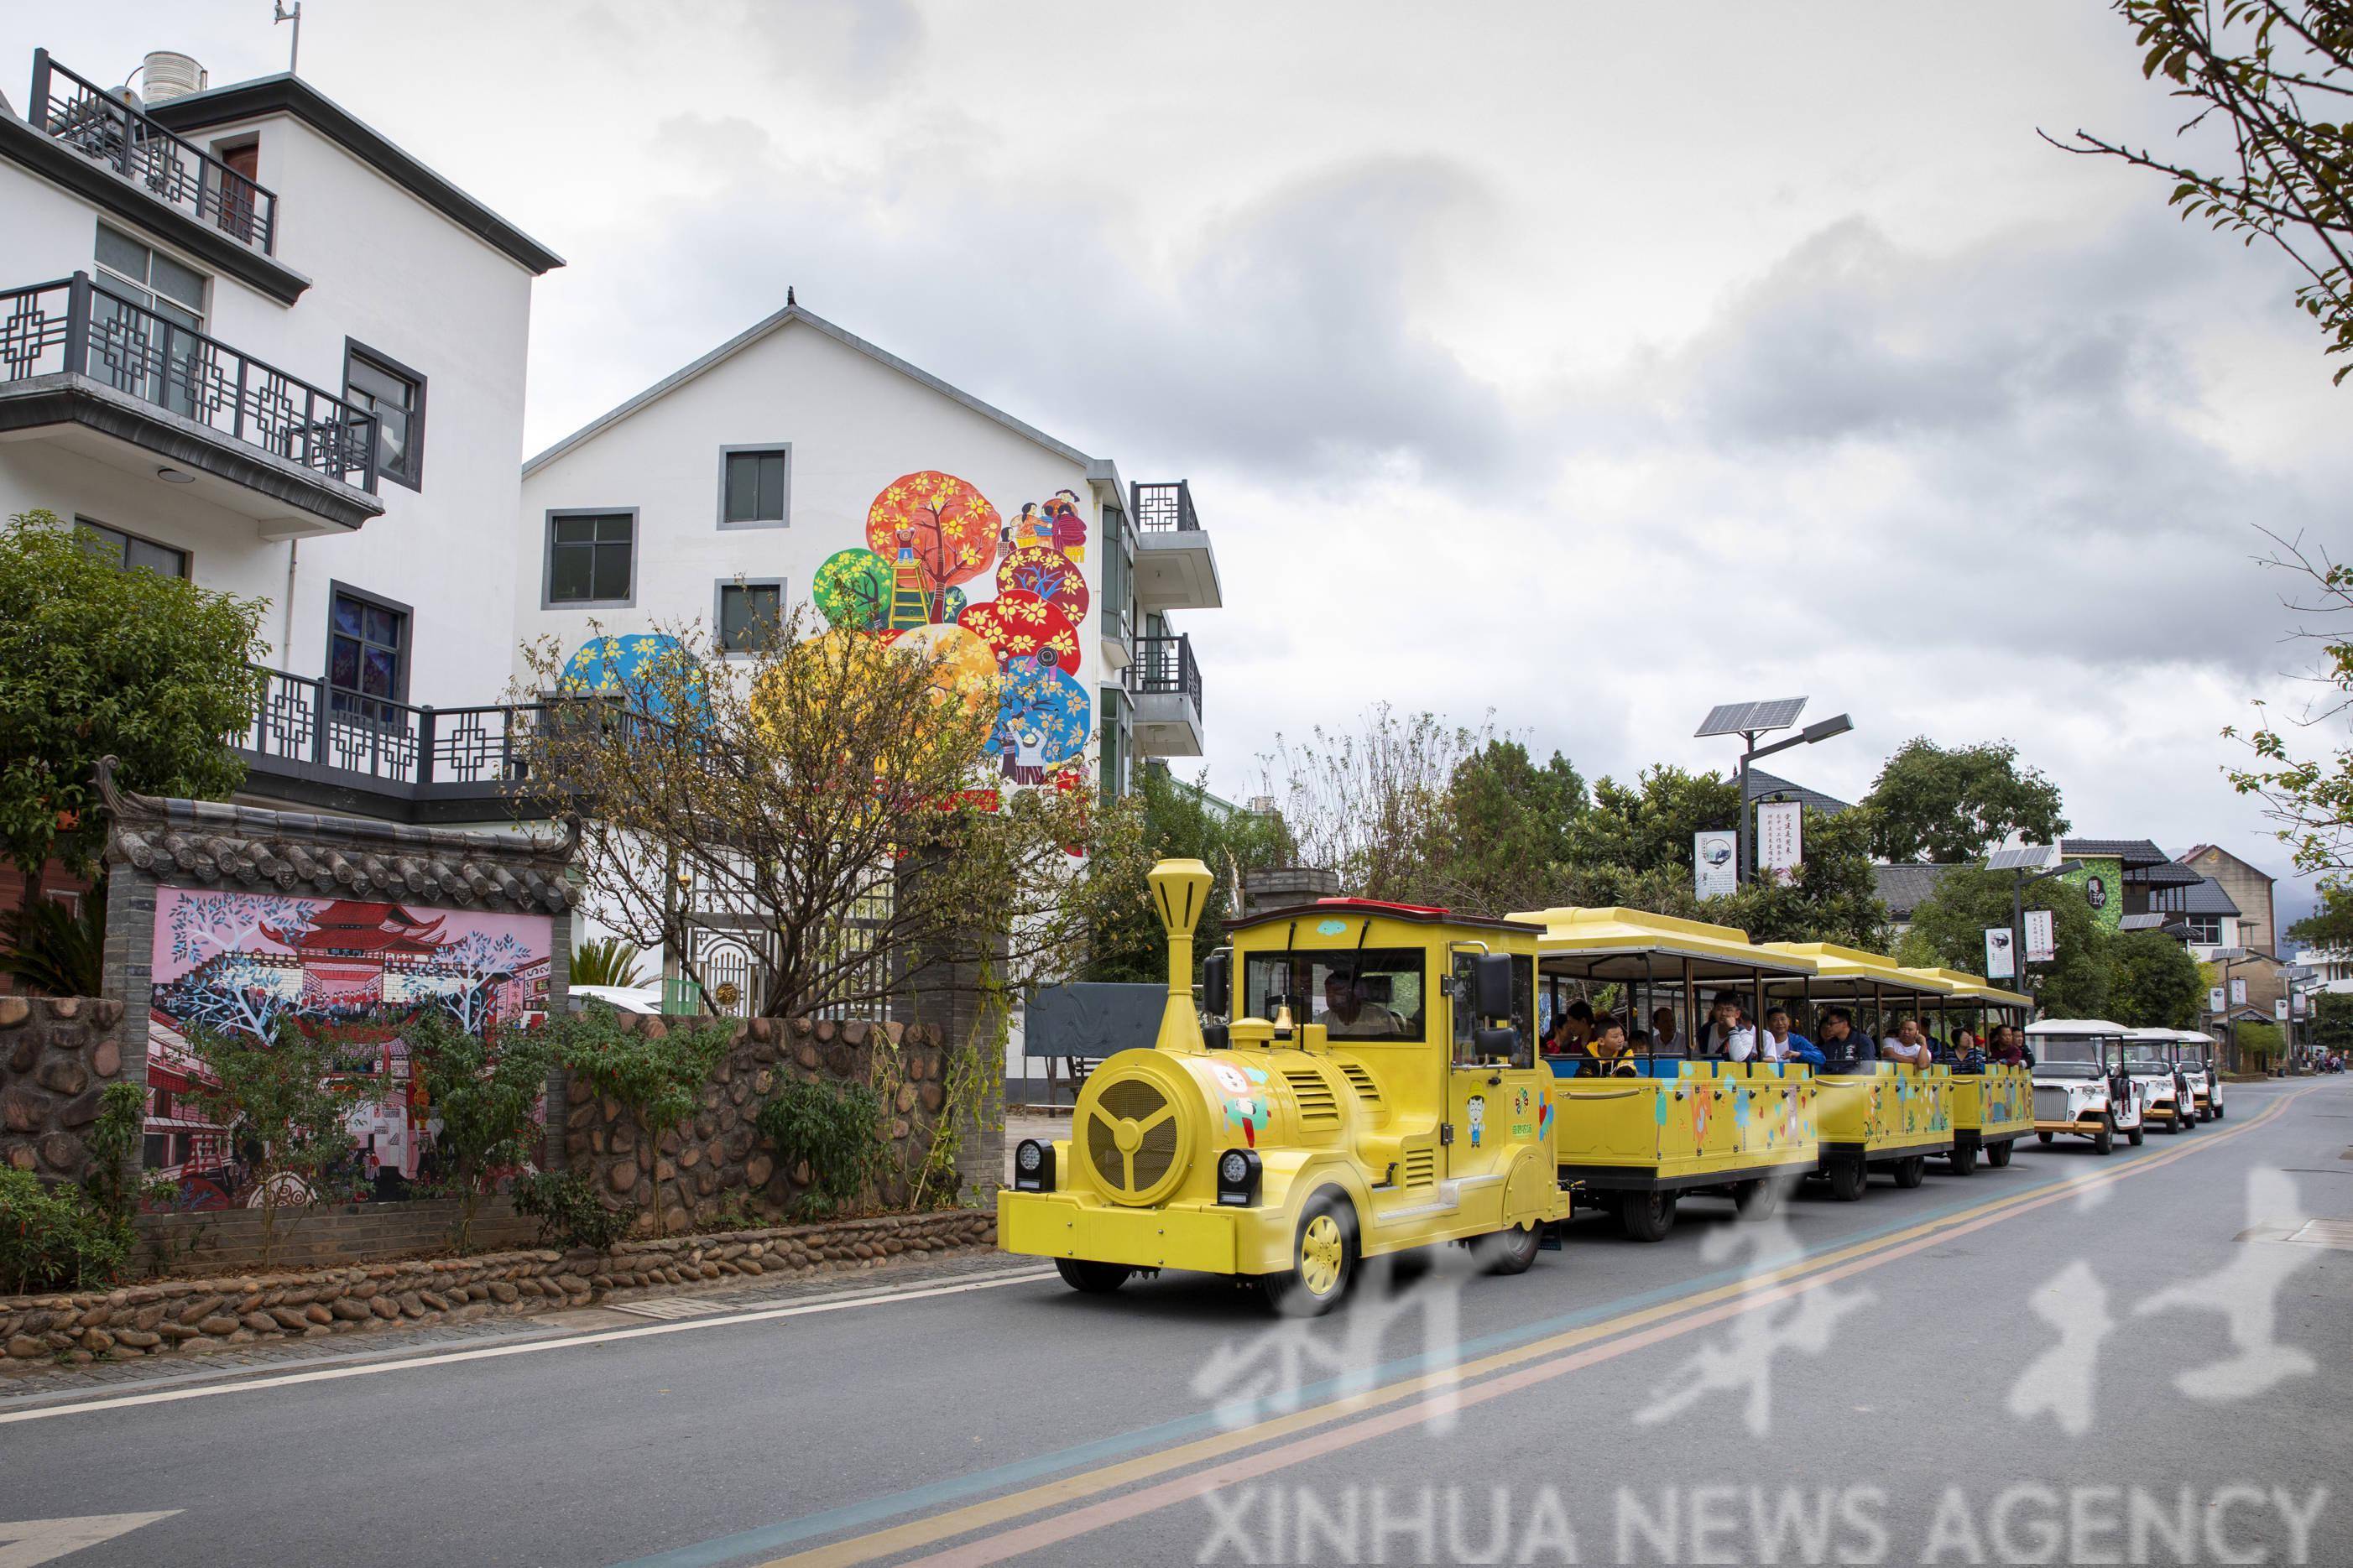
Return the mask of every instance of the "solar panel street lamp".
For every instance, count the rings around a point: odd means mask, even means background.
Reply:
[[[2010,871],[2013,879],[2013,891],[2011,929],[2016,976],[2021,989],[2031,994],[2023,926],[2023,887],[2084,869],[2083,862],[2063,860],[2056,845],[2021,845],[1997,850],[1989,855],[1985,868],[1990,871]]]
[[[1852,730],[1851,716],[1841,713],[1809,725],[1789,737],[1761,747],[1757,744],[1757,736],[1793,726],[1808,697],[1723,704],[1713,708],[1695,734],[1695,739],[1737,733],[1746,746],[1736,769],[1739,803],[1736,844],[1736,881],[1742,883],[1751,880],[1749,769],[1752,761],[1801,744],[1813,744]]]

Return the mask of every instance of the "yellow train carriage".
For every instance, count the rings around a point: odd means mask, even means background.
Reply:
[[[1669,1234],[1681,1199],[1696,1194],[1729,1196],[1745,1215],[1769,1211],[1785,1186],[1815,1169],[1817,1087],[1803,1064],[1688,1060],[1680,1044],[1671,1053],[1635,1055],[1610,1064],[1575,1055],[1545,1058],[1556,1077],[1560,1122],[1554,1147],[1562,1183],[1573,1184],[1577,1203],[1613,1215],[1626,1235],[1650,1242]],[[1662,1008],[1677,1016],[1682,1032],[1694,1033],[1705,1004],[1728,992],[1761,1017],[1765,987],[1773,981],[1803,978],[1811,969],[1806,962],[1763,952],[1737,929],[1620,908],[1559,908],[1512,916],[1538,929],[1539,983],[1546,985],[1617,986],[1631,1016],[1648,1021]]]
[[[1170,991],[1155,1047],[1113,1054],[1087,1079],[1067,1138],[1017,1146],[1014,1187],[998,1194],[999,1247],[1052,1259],[1069,1284],[1084,1291],[1113,1290],[1138,1271],[1188,1268],[1253,1281],[1284,1312],[1321,1312],[1343,1296],[1361,1258],[1441,1243],[1469,1242],[1497,1272],[1521,1272],[1535,1258],[1544,1225],[1569,1213],[1551,1153],[1556,1110],[1552,1078],[1533,1062],[1535,933],[1510,922],[1366,900],[1332,900],[1262,913],[1231,929],[1231,947],[1204,965],[1203,1003],[1212,1016],[1237,1015],[1203,1027],[1191,998],[1192,938],[1210,875],[1198,861],[1165,861],[1149,879],[1170,939]]]
[[[1954,1071],[1951,1077],[1954,1146],[1948,1160],[1953,1174],[1968,1175],[1980,1157],[1996,1169],[2010,1164],[2015,1141],[2034,1131],[2031,1071],[2027,1068],[1988,1062],[1982,1071]],[[1945,1038],[1950,1041],[1957,1018],[1986,1034],[1993,1022],[2022,1024],[2032,1006],[2031,998],[1991,985],[1983,977],[1951,969],[1907,969],[1941,981],[1952,989],[1949,996],[1931,1004]]]
[[[1837,1199],[1851,1201],[1863,1195],[1872,1169],[1887,1170],[1899,1187],[1915,1188],[1925,1179],[1929,1157],[1951,1154],[1954,1144],[1952,1074],[1942,1065],[1916,1067],[1877,1059],[1877,1043],[1899,1011],[1917,1011],[1923,1002],[1950,996],[1953,986],[1925,973],[1906,971],[1883,955],[1826,942],[1762,944],[1761,951],[1810,963],[1813,974],[1795,986],[1805,1001],[1868,1008],[1871,1027],[1864,1037],[1865,1054],[1831,1061],[1815,1071],[1820,1090],[1817,1169]]]

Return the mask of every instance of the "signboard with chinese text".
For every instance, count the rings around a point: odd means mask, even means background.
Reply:
[[[1792,882],[1802,856],[1802,804],[1796,802],[1766,802],[1757,807],[1757,864],[1758,871],[1769,873],[1783,885]]]

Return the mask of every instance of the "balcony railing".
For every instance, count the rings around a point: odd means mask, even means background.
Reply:
[[[1129,689],[1138,694],[1181,694],[1191,700],[1197,720],[1202,712],[1202,688],[1200,673],[1190,646],[1188,634],[1169,636],[1144,636],[1134,640],[1134,661],[1129,668]]]
[[[1139,533],[1157,533],[1174,531],[1196,532],[1201,530],[1189,492],[1188,481],[1131,483],[1131,512]]]
[[[376,489],[376,416],[352,403],[109,290],[84,272],[65,279],[0,292],[0,384],[60,372],[82,374],[239,441],[372,493]]]
[[[253,722],[230,742],[258,772],[285,773],[402,796],[494,796],[527,780],[529,740],[559,710],[605,706],[592,699],[439,709],[374,697],[332,687],[325,680],[256,666],[263,686]]]
[[[27,121],[44,133],[150,191],[156,198],[266,254],[273,252],[277,195],[157,122],[114,94],[52,60],[46,49],[36,50]]]

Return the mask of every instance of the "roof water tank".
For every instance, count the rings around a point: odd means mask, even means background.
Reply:
[[[154,103],[204,90],[208,81],[207,73],[194,58],[179,52],[158,50],[145,54],[142,75],[146,102]]]

